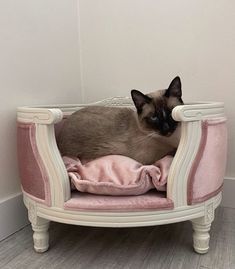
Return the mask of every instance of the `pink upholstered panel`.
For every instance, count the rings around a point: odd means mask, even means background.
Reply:
[[[36,142],[36,138],[35,136],[36,132],[34,124],[30,124],[18,123],[17,143],[18,151],[18,160],[21,183],[24,192],[25,192],[31,196],[31,198],[35,199],[40,202],[50,205],[50,194],[48,177],[46,173],[45,168],[43,164],[40,156],[37,149]]]
[[[78,210],[95,210],[106,211],[110,210],[115,211],[130,211],[151,210],[173,209],[173,204],[172,200],[168,199],[164,193],[160,193],[156,191],[150,191],[144,195],[134,196],[110,196],[90,194],[86,193],[81,193],[76,191],[72,193],[71,199],[67,201],[64,205],[65,209]]]
[[[222,118],[220,119],[203,121],[202,126],[202,137],[200,147],[190,172],[188,183],[188,204],[193,204],[204,201],[209,198],[217,194],[221,190],[223,182],[225,171],[227,152],[227,133],[226,120]]]

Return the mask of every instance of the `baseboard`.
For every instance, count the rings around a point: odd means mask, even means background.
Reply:
[[[224,181],[223,192],[221,206],[235,208],[235,178],[227,177]]]
[[[17,194],[1,201],[0,202],[0,241],[29,224],[26,207],[24,206],[22,193],[17,193]]]

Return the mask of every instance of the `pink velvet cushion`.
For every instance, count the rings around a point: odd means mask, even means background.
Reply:
[[[79,159],[74,159],[67,157],[63,157],[64,162],[71,180],[76,189],[82,192],[87,192],[96,194],[115,195],[139,195],[145,193],[149,190],[155,188],[160,191],[166,191],[166,185],[169,168],[173,158],[171,156],[167,156],[156,162],[152,165],[143,165],[132,159],[121,155],[108,155],[88,162],[83,165]]]
[[[72,210],[78,210],[85,211],[89,210],[100,211],[118,211],[116,212],[128,211],[129,212],[147,210],[160,210],[173,209],[174,205],[171,199],[165,197],[165,192],[158,192],[155,190],[151,190],[145,194],[137,196],[112,196],[98,195],[86,193],[80,193],[76,191],[72,192],[71,198],[64,204],[64,208]]]

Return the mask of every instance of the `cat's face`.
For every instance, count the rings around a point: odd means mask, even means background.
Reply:
[[[173,119],[171,113],[174,107],[178,105],[182,105],[183,103],[182,99],[181,82],[179,77],[177,77],[172,80],[168,89],[155,91],[146,95],[136,90],[132,90],[131,93],[132,98],[137,110],[140,125],[141,129],[148,131],[153,131],[163,136],[170,136],[174,132],[177,127],[178,123]]]

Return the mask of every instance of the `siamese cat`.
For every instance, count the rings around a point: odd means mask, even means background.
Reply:
[[[131,94],[136,110],[136,111],[131,108],[93,106],[81,109],[72,114],[65,122],[59,136],[58,145],[62,156],[78,157],[82,160],[90,160],[107,155],[114,154],[127,156],[143,164],[151,164],[177,148],[179,142],[180,132],[180,126],[172,117],[171,113],[174,107],[183,104],[180,77],[175,77],[166,90],[160,90],[147,94],[132,89]]]

